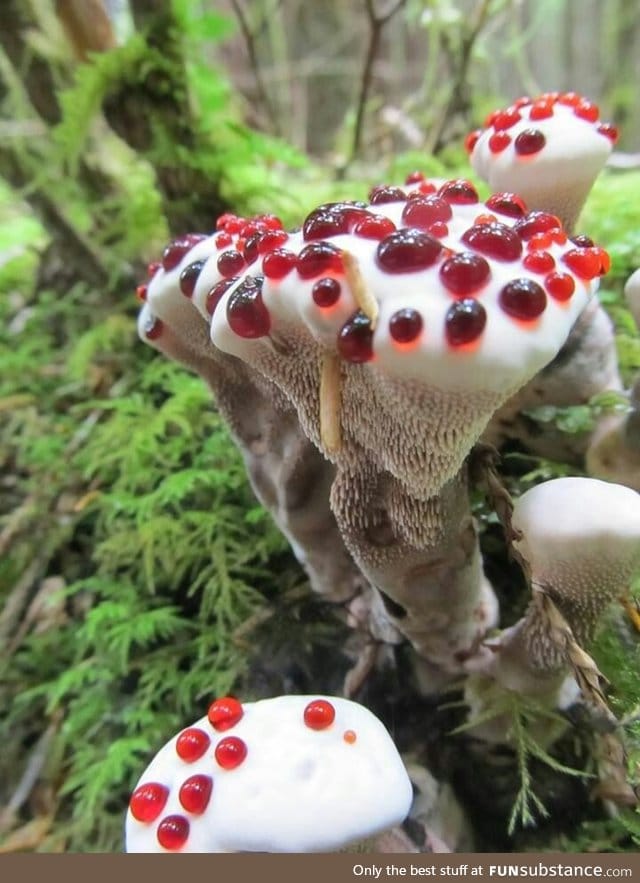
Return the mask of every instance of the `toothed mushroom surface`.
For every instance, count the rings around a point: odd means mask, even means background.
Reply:
[[[486,120],[485,128],[471,133],[466,140],[472,167],[494,190],[515,190],[534,208],[544,208],[559,215],[568,228],[572,227],[595,178],[604,165],[618,136],[615,126],[601,121],[598,106],[575,92],[551,92],[532,98],[520,98],[509,107],[493,111]]]
[[[385,727],[368,709],[356,703],[335,697],[285,696],[246,704],[228,696],[214,701],[205,716],[170,740],[150,763],[132,794],[126,821],[126,851],[131,852],[323,852],[343,849],[401,823],[409,812],[413,789],[400,757]]]

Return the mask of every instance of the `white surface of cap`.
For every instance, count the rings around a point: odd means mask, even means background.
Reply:
[[[161,749],[139,780],[138,786],[154,781],[169,788],[169,797],[160,816],[152,823],[138,822],[128,810],[126,825],[126,848],[128,852],[167,852],[157,841],[157,825],[167,816],[177,814],[188,818],[191,832],[180,852],[312,852],[333,851],[399,823],[407,816],[412,798],[412,786],[393,741],[382,723],[367,708],[345,699],[319,696],[288,696],[243,704],[243,717],[230,729],[216,733],[206,716],[192,725],[206,732],[212,741],[202,758],[188,764],[176,754],[177,735]],[[178,794],[182,782],[197,773],[213,777],[213,787],[209,804],[202,815],[188,814],[180,804]],[[215,745],[228,736],[241,738],[247,746],[247,757],[238,767],[225,771],[214,758]],[[327,729],[315,730],[304,724],[304,710],[310,701],[324,699],[335,708],[335,719]],[[355,741],[349,742],[344,737],[346,730],[355,733]]]

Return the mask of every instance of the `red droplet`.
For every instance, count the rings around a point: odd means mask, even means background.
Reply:
[[[412,194],[416,192],[422,195],[431,195],[436,193],[437,188],[431,181],[425,180],[418,185],[417,191],[412,191]]]
[[[143,331],[146,338],[150,340],[156,340],[161,336],[164,326],[163,322],[157,317],[153,315],[149,315],[144,324]]]
[[[248,750],[245,742],[240,738],[231,736],[223,738],[216,747],[214,753],[215,758],[220,767],[226,770],[230,770],[236,768],[245,760]]]
[[[464,146],[467,153],[471,154],[477,143],[482,134],[482,130],[476,129],[467,135],[464,141]]]
[[[216,236],[214,241],[217,248],[220,249],[229,247],[232,244],[233,240],[231,235],[225,232],[221,232]]]
[[[445,182],[438,190],[438,195],[447,202],[455,205],[474,204],[478,202],[479,198],[476,190],[472,183],[465,179],[456,179]],[[442,221],[447,219],[438,219]]]
[[[530,271],[536,273],[549,273],[555,266],[555,260],[549,252],[542,250],[535,250],[526,255],[523,260],[524,267]]]
[[[227,224],[238,220],[234,214],[230,213],[225,213],[219,217],[216,222],[216,230],[222,230],[226,229]]]
[[[373,356],[373,334],[369,318],[363,313],[358,311],[344,324],[339,333],[337,343],[338,352],[347,361],[355,363],[362,363],[371,360]]]
[[[417,170],[416,170],[406,175],[405,181],[405,185],[417,184],[424,181],[425,177],[423,173]]]
[[[580,118],[593,123],[599,119],[600,112],[598,106],[584,99],[574,106],[574,114]]]
[[[573,277],[568,274],[554,272],[549,274],[544,281],[545,288],[552,297],[556,300],[562,302],[569,300],[575,291],[575,282]]]
[[[196,244],[206,238],[204,235],[191,233],[177,238],[170,243],[164,250],[162,257],[162,266],[166,272],[175,268],[182,260],[186,253],[192,249]]]
[[[474,342],[480,337],[485,327],[487,319],[486,309],[474,298],[467,298],[455,302],[448,310],[445,319],[445,333],[448,343],[452,346],[460,346]]]
[[[550,248],[553,243],[553,239],[551,233],[538,233],[531,237],[527,244],[528,251],[543,251]]]
[[[489,150],[493,153],[500,153],[508,147],[512,140],[510,135],[504,131],[494,133],[490,137],[488,143]]]
[[[229,327],[240,337],[247,339],[256,339],[268,335],[271,325],[271,321],[269,313],[262,299],[261,291],[262,283],[262,277],[248,277],[233,291],[227,302],[226,314]]]
[[[156,832],[157,840],[162,847],[168,850],[175,851],[184,846],[188,839],[190,828],[189,822],[185,817],[176,814],[165,817],[159,824]]]
[[[596,250],[600,258],[600,275],[606,274],[610,270],[611,266],[611,259],[609,254],[603,248],[596,247]]]
[[[236,699],[228,696],[216,699],[209,707],[208,712],[208,720],[216,731],[225,731],[233,727],[242,719],[244,713],[241,703]]]
[[[329,701],[318,699],[310,702],[305,708],[303,714],[304,724],[311,729],[316,730],[324,730],[331,726],[335,719],[335,708]]]
[[[258,250],[261,255],[266,254],[283,245],[288,239],[288,234],[283,230],[271,230],[269,229],[262,233],[258,245]]]
[[[569,92],[565,92],[560,94],[557,99],[558,103],[569,106],[574,107],[584,100],[582,96],[575,92],[571,91]]]
[[[190,777],[181,785],[179,792],[179,800],[183,808],[188,812],[195,814],[202,814],[206,809],[210,800],[213,786],[213,781],[211,777],[206,775],[199,774]]]
[[[522,255],[522,242],[513,229],[497,221],[496,223],[473,226],[462,235],[461,240],[465,244],[487,256],[497,260],[510,261],[517,260]]]
[[[164,785],[153,782],[140,785],[136,788],[131,797],[129,805],[131,813],[136,820],[148,823],[154,821],[161,813],[167,801],[169,793],[169,789]]]
[[[550,233],[553,242],[557,244],[564,245],[567,241],[567,234],[562,230],[551,230]]]
[[[438,196],[421,196],[408,200],[402,212],[402,220],[405,225],[424,230],[437,222],[445,222],[451,219],[453,215],[451,207],[446,200]]]
[[[245,261],[243,255],[237,250],[234,249],[223,252],[217,259],[217,268],[220,274],[224,277],[229,277],[237,275],[242,271],[245,266]]]
[[[562,229],[561,221],[556,216],[540,211],[530,211],[524,218],[517,222],[513,228],[520,238],[526,241],[538,233],[544,233],[554,229]]]
[[[390,273],[401,273],[412,272],[425,269],[433,265],[438,259],[442,251],[442,244],[436,239],[417,229],[405,228],[392,233],[379,243],[376,253],[376,259],[380,268]]]
[[[407,195],[403,190],[397,187],[383,185],[379,185],[371,190],[369,197],[370,203],[373,205],[383,204],[391,202],[406,201]]]
[[[238,277],[231,277],[231,278],[221,280],[213,286],[207,294],[205,307],[207,312],[212,317],[218,304],[225,293],[238,281]]]
[[[258,258],[259,252],[259,246],[264,234],[260,231],[251,235],[245,242],[242,253],[247,264],[248,265],[252,264]]]
[[[136,296],[140,301],[144,302],[147,298],[147,294],[148,286],[145,284],[141,284],[136,287],[135,292]]]
[[[510,108],[504,111],[501,111],[492,116],[492,125],[496,131],[504,130],[509,128],[516,124],[522,117],[516,108]]]
[[[544,289],[535,281],[527,278],[520,278],[507,283],[502,289],[499,295],[499,304],[508,315],[521,320],[531,320],[540,316],[546,308],[547,300]]]
[[[448,290],[457,296],[469,296],[489,280],[491,272],[488,262],[482,256],[472,253],[464,252],[455,255],[445,261],[440,268],[440,277],[443,284]]]
[[[179,735],[176,742],[176,752],[181,759],[188,763],[192,763],[203,756],[210,744],[210,738],[207,733],[200,729],[195,727],[185,729]]]
[[[429,226],[426,231],[432,236],[438,238],[442,238],[447,236],[449,232],[448,226],[444,222],[437,221]]]
[[[473,225],[478,225],[494,223],[498,221],[497,217],[493,214],[489,213],[480,214],[475,217],[473,221]]]
[[[380,240],[396,230],[395,224],[387,217],[380,215],[373,215],[363,218],[357,222],[353,229],[353,233],[364,238]]]
[[[529,113],[530,120],[537,121],[549,118],[553,116],[553,103],[546,101],[537,101],[532,106]]]
[[[571,237],[571,242],[577,246],[581,248],[586,248],[593,247],[595,244],[593,240],[588,236],[584,234],[577,234]]]
[[[528,96],[523,96],[513,101],[513,108],[520,109],[532,103],[532,99]]]
[[[191,298],[193,294],[198,277],[206,261],[204,260],[198,260],[188,265],[180,274],[179,285],[181,291],[184,296]]]
[[[546,144],[546,139],[543,133],[539,129],[531,128],[523,131],[518,134],[514,142],[514,147],[517,154],[523,156],[528,156],[540,152]]]
[[[491,210],[510,217],[516,218],[520,218],[525,215],[527,210],[524,201],[517,194],[506,192],[493,194],[489,197],[485,204]]]
[[[554,91],[550,92],[546,92],[540,95],[537,101],[545,102],[553,104],[557,102],[559,98],[560,94],[558,91]]]
[[[348,214],[328,209],[317,209],[305,219],[303,226],[303,236],[306,241],[319,240],[337,235],[349,233],[350,227]]]
[[[562,256],[562,261],[577,275],[583,279],[590,280],[601,274],[601,258],[596,248],[584,248],[570,250]]]
[[[279,217],[270,213],[257,215],[256,220],[260,221],[266,228],[268,230],[282,230],[284,225]]]
[[[392,338],[398,343],[403,344],[414,343],[421,334],[423,327],[423,318],[417,310],[410,308],[406,308],[394,312],[390,318],[389,323],[389,332]]]
[[[279,280],[285,277],[296,266],[297,256],[292,252],[284,249],[278,248],[267,254],[264,258],[262,264],[262,271],[267,278]]]
[[[608,123],[604,123],[597,126],[597,131],[601,134],[606,137],[610,140],[615,144],[617,142],[619,135],[618,129],[613,125]]]
[[[321,307],[331,307],[339,300],[341,292],[341,285],[337,280],[331,277],[323,277],[315,282],[312,289],[312,297],[315,303]]]
[[[159,261],[155,261],[148,264],[147,269],[147,275],[150,280],[162,266],[162,265]]]
[[[326,242],[315,242],[303,247],[297,258],[296,265],[299,276],[304,279],[309,279],[330,271],[339,273],[344,271],[340,249]]]
[[[251,238],[258,233],[263,232],[263,228],[261,224],[255,220],[250,220],[249,222],[245,223],[242,227],[239,232],[240,237],[246,240]]]

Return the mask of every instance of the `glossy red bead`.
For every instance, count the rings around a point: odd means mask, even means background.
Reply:
[[[222,739],[217,745],[214,752],[215,759],[220,767],[226,770],[231,770],[236,768],[243,763],[247,756],[248,752],[246,743],[241,738],[230,736]]]
[[[188,812],[198,815],[203,813],[206,809],[210,800],[213,787],[213,781],[211,777],[203,774],[198,774],[187,778],[180,788],[178,797],[181,805]]]
[[[143,328],[143,332],[146,338],[150,340],[156,340],[161,336],[164,326],[163,322],[157,317],[151,314],[146,320]]]
[[[407,201],[402,213],[402,221],[407,226],[424,230],[437,222],[446,222],[454,216],[450,204],[444,199],[439,196],[420,196]]]
[[[553,272],[548,275],[544,280],[544,284],[547,291],[555,300],[562,302],[569,300],[575,291],[575,280],[571,275],[563,273]]]
[[[216,246],[218,249],[227,248],[232,244],[233,240],[232,236],[225,232],[221,232],[216,236],[214,241]]]
[[[130,799],[129,806],[131,813],[136,820],[147,823],[154,821],[160,814],[166,804],[169,794],[169,789],[160,783],[150,782],[138,786],[133,793]]]
[[[423,318],[417,310],[410,308],[406,308],[397,311],[390,316],[389,325],[389,333],[393,340],[401,344],[407,344],[415,342],[421,335],[423,327]]]
[[[219,732],[228,730],[236,725],[242,718],[244,713],[242,705],[236,698],[227,696],[216,699],[209,707],[207,714],[208,719],[214,729]]]
[[[473,184],[469,181],[465,179],[456,179],[445,182],[438,190],[438,195],[447,202],[455,205],[476,204],[479,200],[478,194]]]
[[[181,732],[178,737],[176,743],[176,752],[181,759],[188,763],[192,763],[202,757],[210,745],[210,738],[206,732],[201,729],[194,727],[190,727]]]
[[[175,268],[182,260],[187,253],[199,242],[206,238],[204,235],[191,233],[177,238],[167,245],[163,252],[161,264],[165,271],[169,271]]]
[[[335,719],[335,708],[328,700],[316,699],[307,704],[303,713],[303,719],[306,726],[314,730],[322,730],[326,729],[332,725]]]
[[[245,266],[245,260],[240,251],[234,249],[223,252],[217,259],[217,269],[222,276],[227,278],[238,275],[242,271]]]
[[[269,313],[262,299],[261,290],[261,281],[249,276],[232,293],[227,301],[226,314],[229,327],[240,337],[247,339],[256,339],[268,335],[271,325],[271,321]]]
[[[147,269],[147,275],[150,280],[162,266],[161,262],[155,261],[148,264]]]
[[[437,187],[431,181],[425,180],[419,184],[416,191],[422,195],[431,195],[437,193]]]
[[[216,230],[224,230],[229,223],[238,221],[237,216],[231,213],[224,213],[223,215],[219,216],[216,222]]]
[[[182,293],[185,297],[191,298],[193,294],[198,277],[205,263],[205,260],[198,260],[190,264],[181,272],[179,280],[179,286]]]
[[[562,225],[560,219],[555,216],[545,212],[539,211],[531,211],[526,216],[516,223],[513,229],[517,233],[519,237],[525,241],[531,239],[534,235],[556,229],[561,229]]]
[[[475,225],[467,230],[461,237],[461,241],[470,247],[493,259],[504,261],[513,261],[519,259],[522,253],[522,243],[519,237],[512,228],[498,222],[488,224]]]
[[[382,215],[371,215],[360,220],[354,225],[353,234],[369,239],[380,240],[396,230],[396,227],[392,220]]]
[[[571,237],[571,242],[575,245],[581,248],[586,248],[593,247],[595,244],[593,240],[588,236],[584,234],[577,234]]]
[[[283,230],[272,230],[268,229],[262,233],[258,242],[258,252],[262,255],[266,254],[284,245],[287,241],[289,237],[287,233]]]
[[[344,269],[340,250],[329,243],[323,242],[314,242],[304,247],[297,257],[296,266],[298,274],[302,279],[310,279],[330,271],[340,273]]]
[[[511,142],[511,137],[506,131],[500,131],[492,134],[489,139],[488,144],[489,150],[493,153],[499,153],[505,150]]]
[[[312,289],[312,297],[314,301],[318,306],[327,308],[333,306],[339,300],[341,293],[341,286],[337,279],[330,277],[322,277],[315,282]]]
[[[574,107],[584,100],[581,95],[572,91],[560,93],[557,99],[558,103],[569,106]]]
[[[405,179],[405,185],[409,185],[419,183],[424,181],[425,177],[423,173],[417,170],[415,170],[407,175]]]
[[[470,154],[473,150],[482,134],[482,130],[478,129],[471,132],[465,137],[464,144],[465,150]]]
[[[596,248],[588,248],[584,249],[574,249],[567,252],[562,256],[562,261],[578,276],[583,279],[588,280],[592,279],[601,274],[601,258]]]
[[[548,273],[555,268],[555,260],[549,252],[537,250],[529,253],[524,257],[523,262],[524,267],[530,271],[536,273]]]
[[[262,271],[267,278],[277,280],[282,279],[295,268],[297,261],[297,256],[292,252],[281,248],[277,248],[265,255],[262,262]]]
[[[512,108],[499,112],[492,116],[492,124],[495,130],[498,131],[507,129],[511,127],[521,119],[521,116],[517,109]]]
[[[547,299],[544,289],[536,282],[528,278],[519,278],[508,283],[501,289],[498,299],[499,304],[506,313],[514,318],[527,321],[538,318],[545,310],[547,303]]]
[[[619,135],[618,129],[613,125],[608,123],[604,123],[597,126],[597,131],[601,134],[606,137],[615,144],[617,142]]]
[[[464,252],[455,255],[448,259],[441,265],[439,273],[441,281],[448,291],[457,296],[468,296],[487,283],[491,275],[490,267],[485,258],[473,253]]]
[[[177,814],[168,816],[161,820],[158,826],[156,834],[159,844],[164,848],[171,851],[176,851],[182,848],[186,843],[189,837],[190,827],[188,820],[183,816]]]
[[[436,263],[442,252],[442,244],[436,239],[417,229],[411,228],[405,228],[391,234],[379,243],[376,253],[376,258],[378,265],[382,270],[393,274],[412,272],[425,269]]]
[[[350,227],[349,217],[347,213],[328,209],[317,209],[306,218],[303,224],[303,236],[306,241],[310,241],[319,240],[337,235],[349,233]]]
[[[340,355],[347,361],[354,363],[363,363],[371,360],[373,356],[373,334],[370,321],[366,315],[360,311],[355,314],[344,324],[339,333],[337,341],[337,348]]]
[[[145,284],[141,284],[136,287],[135,292],[137,298],[142,302],[146,301],[147,297],[148,286]]]
[[[441,238],[445,237],[449,234],[449,230],[448,226],[444,222],[436,221],[427,228],[426,232],[432,236],[437,238]]]
[[[455,347],[473,343],[482,335],[487,321],[487,313],[483,306],[476,299],[468,298],[454,302],[445,315],[445,334],[448,342],[451,346]]]
[[[369,200],[371,204],[376,205],[407,200],[407,194],[401,188],[384,185],[373,187],[369,195]]]
[[[534,128],[530,128],[519,133],[515,139],[514,144],[514,148],[517,154],[521,156],[528,156],[533,155],[541,151],[544,147],[546,143],[546,139],[543,133],[539,130]]]
[[[516,194],[507,192],[497,193],[490,196],[485,203],[486,207],[495,212],[514,218],[520,218],[525,216],[527,211],[526,206],[521,197]]]
[[[263,234],[262,232],[256,232],[249,237],[245,242],[242,251],[246,264],[250,265],[257,260],[259,253],[259,247]]]
[[[271,231],[282,230],[283,226],[282,220],[276,215],[269,213],[265,213],[256,216],[255,220],[265,227],[266,229]]]
[[[238,277],[232,277],[228,279],[223,279],[214,285],[207,294],[205,306],[207,313],[212,317],[218,304],[225,293],[238,281]]]
[[[590,122],[596,122],[599,118],[600,113],[598,106],[584,99],[574,106],[574,114],[580,118]]]
[[[537,101],[531,107],[529,113],[530,120],[535,121],[547,119],[553,116],[553,105],[551,102],[543,101]]]

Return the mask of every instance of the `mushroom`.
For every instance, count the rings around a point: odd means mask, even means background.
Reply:
[[[595,178],[605,164],[618,137],[617,130],[611,124],[601,122],[598,106],[574,92],[551,92],[532,98],[520,98],[507,108],[494,111],[487,119],[485,129],[472,132],[465,140],[472,166],[493,190],[518,192],[532,210],[541,210],[558,215],[567,229],[572,230]]]
[[[624,291],[628,306],[637,327],[640,331],[640,267],[628,278]]]
[[[263,215],[250,221],[227,215],[222,220],[225,227],[234,229],[233,233],[223,229],[211,236],[188,234],[175,240],[166,247],[160,262],[149,265],[149,281],[139,287],[137,293],[143,304],[137,321],[140,338],[166,355],[195,371],[206,380],[242,454],[254,490],[289,541],[294,552],[308,573],[312,587],[330,601],[343,601],[351,598],[366,585],[343,544],[328,503],[329,489],[333,479],[333,468],[301,432],[295,411],[276,387],[240,361],[221,352],[210,344],[206,300],[210,290],[225,279],[217,269],[218,258],[224,254],[228,266],[239,253],[229,247],[254,228],[268,229],[274,237],[284,236],[278,218]],[[210,256],[214,259],[209,266],[210,284],[204,296],[204,317],[194,306],[191,296],[201,268]]]
[[[231,697],[219,698],[210,705],[208,714],[170,740],[151,761],[132,794],[126,820],[126,851],[139,853],[288,852],[326,852],[357,848],[406,819],[412,800],[412,785],[394,743],[381,721],[364,706],[344,699],[322,696],[285,696],[244,704]]]
[[[303,431],[338,468],[330,498],[342,535],[360,567],[381,594],[390,618],[424,658],[450,673],[457,673],[496,618],[495,600],[482,572],[475,527],[469,511],[464,460],[496,410],[558,353],[578,316],[592,298],[609,260],[602,249],[570,242],[556,216],[527,210],[520,198],[496,193],[483,204],[470,181],[456,180],[437,183],[415,177],[407,187],[374,187],[369,203],[346,202],[322,205],[307,216],[301,229],[274,250],[263,250],[260,238],[245,251],[246,268],[216,292],[216,304],[210,304],[212,341],[217,349],[239,358],[279,387],[296,407]],[[210,283],[210,263],[220,268],[221,257],[211,256],[202,269],[192,295],[201,312]]]

